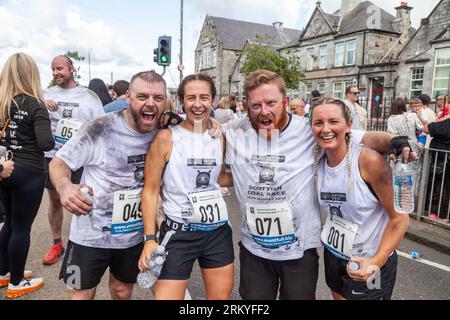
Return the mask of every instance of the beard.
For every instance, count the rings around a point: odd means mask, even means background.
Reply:
[[[155,124],[151,125],[146,125],[142,123],[141,113],[140,112],[136,112],[133,108],[129,107],[130,114],[131,114],[138,130],[142,132],[150,132],[156,128],[157,128],[160,121],[161,115],[160,116],[158,110],[155,111]]]
[[[281,115],[277,120],[274,116],[266,117],[261,117],[255,118],[249,115],[248,115],[252,126],[255,131],[261,136],[267,139],[267,140],[271,140],[273,136],[279,135],[284,129],[287,124],[288,120],[288,113],[283,111]],[[271,120],[274,128],[270,129],[265,129],[259,127],[261,120]]]

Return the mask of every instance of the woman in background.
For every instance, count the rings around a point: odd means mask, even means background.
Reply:
[[[31,279],[31,272],[26,272],[25,267],[29,249],[31,228],[41,203],[46,177],[44,157],[44,151],[49,151],[55,146],[51,130],[48,112],[45,106],[38,69],[34,61],[29,55],[22,53],[16,53],[8,58],[0,75],[0,123],[6,134],[2,137],[2,145],[13,153],[15,167],[11,175],[1,181],[1,189],[4,198],[5,212],[5,222],[0,232],[0,287],[8,286],[7,298],[16,298],[35,291],[44,286],[44,280],[40,278]]]

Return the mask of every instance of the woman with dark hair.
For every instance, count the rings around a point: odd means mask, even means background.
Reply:
[[[186,112],[186,119],[178,126],[173,126],[168,129],[160,130],[154,139],[146,157],[144,189],[142,193],[142,211],[145,235],[154,235],[156,230],[156,219],[158,208],[158,198],[161,193],[163,211],[165,218],[160,230],[160,242],[170,231],[175,231],[166,246],[168,254],[160,275],[154,287],[154,295],[156,300],[180,300],[184,299],[194,262],[198,260],[202,273],[208,300],[222,300],[229,299],[232,291],[234,270],[234,255],[231,228],[228,219],[227,207],[220,192],[220,185],[228,186],[232,184],[231,174],[225,172],[223,161],[224,142],[222,138],[214,139],[208,133],[209,118],[216,92],[213,80],[208,75],[196,74],[185,77],[178,88],[178,97]],[[139,264],[140,271],[149,269],[147,262],[158,247],[154,236],[145,243]]]
[[[16,298],[35,291],[44,286],[44,279],[40,278],[30,279],[32,273],[24,271],[30,245],[30,234],[32,225],[38,211],[41,201],[47,176],[43,152],[53,149],[55,142],[51,131],[49,115],[46,109],[39,76],[39,72],[35,62],[29,55],[22,53],[16,53],[9,57],[0,76],[0,120],[5,134],[0,137],[3,146],[13,153],[15,167],[10,177],[3,176],[1,183],[1,190],[3,194],[6,213],[6,220],[0,232],[0,287],[7,286],[7,298]]]
[[[391,114],[388,120],[387,132],[393,133],[398,136],[406,136],[413,141],[417,140],[416,139],[416,123],[414,115],[407,113],[406,103],[404,99],[400,98],[396,98],[392,103],[391,108]]]
[[[103,105],[104,106],[112,102],[113,102],[113,100],[110,95],[108,89],[105,84],[101,79],[96,78],[91,80],[88,87],[91,91],[95,92],[100,99]]]
[[[330,289],[335,300],[355,299],[378,300],[390,300],[396,279],[397,257],[395,250],[403,238],[408,226],[409,216],[395,211],[391,171],[385,159],[377,152],[361,145],[355,145],[352,141],[352,115],[350,110],[341,100],[326,98],[311,107],[310,120],[312,131],[316,139],[316,146],[314,152],[314,174],[316,193],[319,198],[321,210],[328,213],[327,219],[322,231],[321,239],[325,247],[324,256],[326,282]],[[381,284],[376,288],[369,288],[368,281],[378,276]],[[321,150],[325,151],[325,156],[320,160]]]

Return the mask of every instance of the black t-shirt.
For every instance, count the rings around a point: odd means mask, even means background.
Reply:
[[[13,159],[15,166],[21,167],[33,172],[45,172],[44,151],[52,150],[55,144],[51,129],[49,116],[46,107],[35,98],[24,94],[20,94],[14,97],[16,104],[12,102],[10,111],[11,117],[9,124],[1,144],[7,147],[14,155]],[[0,128],[4,128],[2,123]]]
[[[431,141],[430,148],[445,150],[450,150],[450,119],[448,119],[443,121],[430,123],[428,126],[431,138],[433,136],[433,140]]]

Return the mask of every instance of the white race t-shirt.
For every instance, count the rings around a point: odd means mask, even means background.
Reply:
[[[45,153],[45,157],[49,158],[53,158],[58,150],[69,140],[73,137],[81,125],[101,115],[105,114],[102,103],[96,94],[87,88],[80,86],[68,89],[64,89],[58,86],[54,86],[45,91],[45,99],[57,102],[58,106],[58,110],[54,112],[49,111],[49,115],[51,122],[51,126],[55,141],[55,146],[53,150]]]
[[[319,200],[322,211],[326,212],[331,220],[326,222],[322,236],[323,243],[331,252],[340,258],[347,259],[351,256],[364,257],[373,257],[378,249],[385,229],[389,221],[389,216],[380,202],[373,194],[361,176],[359,166],[359,158],[363,146],[356,144],[338,166],[331,168],[326,163],[326,158],[322,158],[318,171],[318,192]],[[351,156],[351,179],[348,175],[347,156]]]
[[[156,130],[146,134],[140,133],[129,127],[125,119],[123,111],[108,113],[108,114],[90,121],[82,127],[76,136],[67,143],[57,152],[56,156],[61,159],[73,170],[84,167],[81,183],[93,187],[93,211],[91,215],[79,217],[73,216],[70,233],[70,240],[78,244],[90,247],[118,249],[128,248],[142,242],[143,228],[141,208],[141,192],[144,181],[144,168],[146,155],[151,142],[156,134]]]
[[[179,126],[171,127],[173,145],[170,157],[164,172],[162,190],[162,206],[165,216],[178,223],[188,225],[195,230],[204,231],[211,231],[223,225],[228,223],[228,214],[225,202],[223,200],[217,180],[220,174],[223,161],[221,139],[212,139],[207,130],[203,133],[194,133]]]
[[[275,136],[269,141],[259,136],[252,127],[248,118],[234,121],[225,127],[227,161],[231,166],[234,183],[242,217],[242,243],[252,254],[266,259],[282,261],[302,258],[305,250],[321,246],[320,238],[321,224],[318,200],[315,195],[313,175],[315,139],[307,119],[292,114],[292,118],[287,128],[279,136],[278,140]],[[359,143],[364,133],[360,131],[353,131],[353,140]]]

